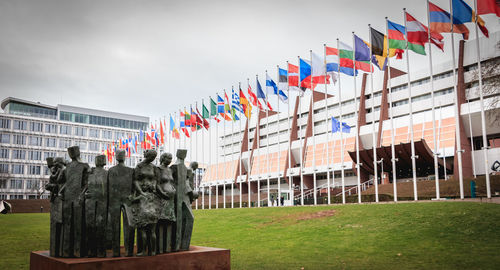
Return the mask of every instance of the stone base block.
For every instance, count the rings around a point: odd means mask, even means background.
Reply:
[[[209,270],[230,269],[230,250],[216,248],[196,246],[191,246],[189,251],[175,252],[153,256],[139,257],[118,257],[114,258],[110,257],[104,258],[56,258],[50,257],[48,251],[33,251],[30,255],[30,270],[76,270],[99,269],[139,269],[143,270],[164,269],[180,270],[199,269]]]

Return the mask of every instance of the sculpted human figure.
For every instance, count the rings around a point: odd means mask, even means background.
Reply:
[[[115,155],[118,164],[110,168],[108,172],[109,198],[108,213],[109,213],[108,224],[108,228],[111,234],[111,240],[114,258],[120,256],[120,241],[121,221],[122,211],[124,216],[123,229],[126,256],[132,256],[133,254],[135,229],[129,225],[127,214],[125,208],[127,208],[129,203],[128,199],[131,194],[132,190],[133,177],[134,169],[128,167],[124,164],[126,153],[124,150],[118,150]]]
[[[161,206],[160,204],[160,200],[157,194],[157,182],[160,173],[158,168],[151,163],[156,159],[157,153],[155,150],[147,150],[144,154],[144,160],[138,164],[134,171],[133,192],[134,190],[133,201],[138,208],[136,215],[133,219],[133,224],[138,230],[138,235],[137,256],[146,256],[146,248],[149,255],[156,255],[156,226],[158,219]]]
[[[184,250],[189,250],[190,239],[194,221],[194,216],[191,207],[191,199],[194,198],[194,194],[188,178],[188,170],[184,164],[184,160],[186,156],[187,150],[183,149],[179,149],[176,154],[178,160],[171,167],[176,185],[176,194],[175,205],[176,215],[175,244],[174,249],[175,251]]]
[[[59,191],[63,184],[61,175],[65,165],[64,159],[60,157],[55,158],[49,157],[46,160],[46,162],[51,174],[49,178],[49,183],[45,186],[46,190],[50,190],[50,201],[51,205],[50,216],[50,256],[59,257],[63,254],[61,252],[62,230],[63,215],[62,210],[62,201],[60,195],[58,197]]]
[[[183,231],[181,250],[188,250],[190,245],[191,238],[194,222],[194,216],[192,212],[192,204],[198,197],[198,192],[194,190],[194,180],[195,173],[198,168],[198,163],[194,161],[190,163],[190,168],[187,170],[186,189],[184,200],[184,204],[189,210],[184,213],[185,220],[183,223],[184,226]]]
[[[85,230],[82,207],[84,206],[84,194],[86,190],[89,170],[89,164],[80,161],[80,151],[78,146],[73,146],[68,148],[68,153],[71,159],[71,161],[62,172],[62,176],[64,184],[61,188],[59,192],[62,197],[63,203],[63,234],[62,257],[79,257],[86,256],[85,235]]]
[[[95,157],[95,163],[96,167],[92,169],[88,177],[88,186],[85,195],[85,206],[86,230],[88,237],[88,245],[89,257],[106,257],[105,242],[105,237],[107,213],[108,179],[108,172],[103,168],[106,163],[106,155],[99,155]]]
[[[160,176],[157,185],[157,190],[161,200],[161,205],[159,219],[157,227],[158,253],[164,253],[172,251],[172,228],[176,220],[174,208],[175,198],[175,193],[176,191],[172,171],[168,166],[172,160],[172,154],[168,153],[163,153],[160,158]]]

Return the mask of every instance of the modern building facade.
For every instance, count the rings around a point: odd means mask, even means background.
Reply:
[[[80,148],[82,161],[94,167],[94,159],[96,155],[102,154],[107,145],[119,139],[138,134],[140,129],[145,130],[150,122],[148,117],[118,113],[64,105],[52,106],[15,98],[9,97],[2,100],[1,107],[4,111],[0,115],[0,199],[28,199],[47,198],[49,194],[43,188],[50,175],[45,161],[46,157],[63,157],[68,160],[67,147],[77,144]],[[128,166],[134,166],[142,156],[138,153],[133,155],[126,161]]]
[[[486,109],[487,154],[490,165],[500,158],[500,127],[494,116],[500,114],[500,89],[495,89],[500,71],[500,32],[494,32],[489,39],[480,38],[481,64],[491,72],[483,75],[484,88],[489,89],[484,97],[484,103],[480,102],[477,71],[476,41],[461,42],[455,70],[455,80],[452,61],[433,65],[433,94],[429,69],[421,67],[412,67],[409,92],[408,78],[405,72],[392,69],[390,79],[387,69],[383,85],[375,85],[372,94],[366,74],[356,90],[356,99],[344,93],[354,93],[352,86],[343,86],[340,96],[336,86],[325,94],[322,87],[312,95],[297,98],[288,116],[286,107],[280,113],[264,114],[253,117],[246,127],[233,132],[227,129],[220,136],[217,160],[210,163],[200,186],[212,197],[210,204],[223,203],[213,195],[237,196],[243,193],[242,202],[253,202],[258,205],[267,200],[267,192],[274,196],[284,196],[287,204],[292,204],[292,198],[325,194],[329,185],[331,196],[340,196],[343,181],[347,194],[357,193],[357,160],[355,148],[356,134],[359,129],[361,188],[374,184],[373,148],[377,149],[377,183],[390,183],[393,179],[391,153],[392,138],[391,134],[394,129],[397,182],[413,180],[411,138],[415,141],[416,175],[418,181],[435,179],[433,155],[438,155],[439,179],[444,179],[457,174],[456,107],[459,111],[460,131],[464,176],[483,175],[492,171],[485,172],[481,124],[481,104]],[[351,126],[351,133],[332,133],[331,116]],[[256,198],[249,198],[249,194],[257,194]],[[433,102],[435,107],[433,129]],[[410,118],[410,101],[412,106],[412,115]]]

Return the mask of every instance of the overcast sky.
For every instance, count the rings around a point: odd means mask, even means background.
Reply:
[[[368,23],[385,33],[385,16],[402,24],[402,8],[406,7],[415,18],[427,23],[425,0],[388,0],[366,1],[341,0],[277,1],[137,1],[1,0],[0,7],[0,99],[11,96],[54,105],[65,104],[149,116],[153,120],[202,99],[242,82],[246,84],[246,78],[251,78],[252,85],[256,74],[263,77],[266,69],[276,78],[276,65],[285,65],[286,59],[296,63],[298,55],[308,59],[310,48],[322,55],[324,42],[335,47],[337,37],[348,43],[352,42],[351,30],[368,40]],[[436,4],[448,9],[448,0],[434,0]],[[498,20],[489,20],[495,23],[498,29]]]

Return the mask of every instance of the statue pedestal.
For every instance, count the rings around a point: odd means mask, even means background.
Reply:
[[[139,257],[126,257],[88,258],[59,258],[49,257],[49,251],[33,251],[30,255],[30,270],[62,270],[111,269],[145,269],[149,270],[158,269],[180,269],[184,270],[195,269],[217,270],[222,269],[230,269],[230,250],[216,248],[196,246],[191,246],[189,251],[175,252],[153,256]],[[124,251],[122,247],[122,255]]]

